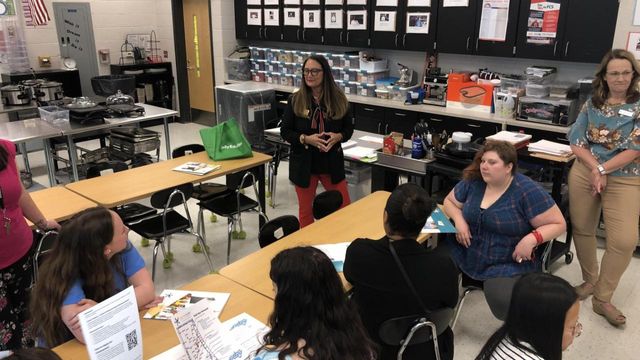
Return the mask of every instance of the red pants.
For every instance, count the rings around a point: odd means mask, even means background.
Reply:
[[[319,175],[311,174],[309,187],[305,188],[296,185],[295,188],[298,198],[299,206],[299,219],[301,227],[304,227],[314,222],[312,206],[316,193],[318,182],[321,182],[325,190],[337,190],[342,194],[343,200],[341,208],[350,204],[350,199],[347,186],[346,179],[344,179],[336,184],[332,184],[330,174],[323,174]]]

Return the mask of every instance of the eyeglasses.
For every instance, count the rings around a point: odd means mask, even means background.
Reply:
[[[571,332],[573,337],[578,337],[581,335],[583,328],[582,324],[580,322],[576,322],[575,326],[570,328]]]
[[[627,78],[634,74],[634,71],[624,71],[622,72],[614,71],[612,72],[606,72],[606,76],[609,77],[613,78],[617,78],[621,76],[624,78]]]
[[[303,69],[303,73],[305,77],[306,76],[311,75],[315,77],[315,76],[324,71],[321,69],[317,69],[317,68],[315,69]]]

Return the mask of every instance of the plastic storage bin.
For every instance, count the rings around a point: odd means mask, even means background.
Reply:
[[[267,48],[265,50],[265,59],[268,61],[276,61],[278,60],[278,56],[280,52],[280,50],[279,49]]]
[[[347,95],[356,95],[357,93],[357,88],[359,84],[356,82],[344,82],[344,93]]]
[[[250,46],[249,49],[250,49],[251,57],[254,60],[264,60],[265,58],[265,48],[255,47]]]
[[[268,62],[265,67],[265,70],[271,72],[280,72],[280,64],[277,62]]]
[[[375,88],[376,90],[376,85],[374,84],[359,84],[357,87],[357,94],[361,96],[370,97],[376,97]]]
[[[55,106],[46,106],[38,108],[39,114],[41,119],[52,123],[56,123],[60,122],[69,121],[69,110],[61,107]]]
[[[346,81],[357,81],[358,78],[357,73],[359,73],[355,70],[344,69],[346,70],[341,70],[340,75],[340,79]]]
[[[524,76],[503,76],[499,79],[501,80],[501,84],[500,88],[505,92],[509,91],[510,88],[521,89],[526,89],[526,77]]]
[[[375,95],[377,98],[384,99],[389,99],[390,95],[390,91],[387,89],[376,88],[374,91],[375,91]]]
[[[550,85],[538,84],[528,83],[526,86],[526,96],[539,97],[545,97],[549,96],[550,92]]]
[[[292,50],[281,50],[277,55],[277,60],[280,62],[293,62],[294,58],[294,54]]]
[[[241,59],[225,58],[225,64],[227,75],[229,80],[238,80],[243,81],[250,80],[251,76],[250,69],[251,71],[251,64],[250,59]]]
[[[276,84],[276,85],[280,83],[280,78],[281,74],[279,73],[267,73],[265,82],[271,84]]]
[[[293,86],[298,88],[302,86],[302,80],[303,82],[302,75],[298,74],[294,74],[296,75],[292,75],[293,81]]]
[[[280,79],[280,84],[286,86],[293,86],[293,75],[289,74],[281,74]]]
[[[343,67],[353,69],[359,69],[360,67],[359,55],[345,55],[344,58],[343,63]]]
[[[335,80],[335,82],[339,89],[343,91],[344,93],[345,86],[344,81],[340,80]]]
[[[261,70],[265,70],[266,62],[265,60],[252,60],[252,70],[261,71]]]
[[[390,94],[389,98],[393,100],[400,101],[404,102],[407,98],[407,93],[413,90],[419,89],[419,85],[413,85],[415,86],[406,87],[392,86],[389,88],[390,92]]]
[[[375,85],[378,80],[388,77],[388,71],[375,72],[371,72],[361,70],[357,72],[356,81],[363,83],[367,83]]]
[[[380,59],[372,60],[370,61],[365,59],[361,59],[359,63],[360,69],[372,72],[376,72],[383,71],[388,69],[387,64],[387,60],[385,59]]]
[[[252,73],[253,79],[254,81],[259,82],[265,82],[266,80],[267,72],[265,71],[253,71]]]

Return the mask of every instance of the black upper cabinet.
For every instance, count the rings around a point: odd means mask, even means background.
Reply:
[[[235,25],[235,33],[237,39],[247,39],[246,24],[246,15],[247,11],[246,0],[234,0]]]
[[[323,11],[317,6],[304,6],[302,9],[301,25],[304,25],[304,18],[314,17],[316,22],[321,26],[318,28],[304,28],[304,26],[301,26],[301,41],[305,43],[316,44],[322,44],[323,38],[323,30],[322,28],[324,24]]]
[[[563,60],[567,61],[596,63],[600,62],[605,53],[611,49],[617,20],[619,4],[618,0],[569,0],[568,16],[561,55]]]
[[[516,43],[517,35],[518,17],[520,4],[520,0],[509,0],[508,21],[504,41],[499,41],[483,40],[480,27],[482,14],[483,9],[479,7],[477,15],[477,22],[474,49],[476,54],[490,56],[511,57],[515,54],[514,50]]]
[[[530,23],[542,21],[536,18],[531,16],[531,0],[524,0],[521,5],[518,28],[518,37],[516,45],[516,56],[521,58],[544,59],[557,59],[560,55],[563,48],[563,43],[564,31],[566,24],[569,0],[548,0],[550,2],[560,6],[556,35],[555,39],[551,39],[550,41],[545,43],[544,39],[530,39],[527,35]]]
[[[371,21],[371,48],[379,48],[421,51],[432,50],[435,42],[437,11],[437,0],[431,0],[431,7],[407,7],[407,0],[400,0],[398,7],[384,7],[373,6]],[[427,34],[419,33],[406,33],[407,23],[410,20],[408,15],[416,13],[429,13],[429,31]],[[375,26],[376,20],[376,16],[380,16],[380,11],[391,11],[396,12],[395,26],[395,31],[376,31]]]
[[[266,25],[267,21],[266,17],[275,16],[279,16],[280,21],[279,22],[281,25],[282,21],[282,14],[281,10],[277,7],[265,7],[263,10],[263,25],[262,29],[261,38],[263,40],[278,41],[282,40],[282,30],[281,26],[270,26]]]
[[[371,7],[370,5],[373,0],[369,0],[367,6],[353,5],[347,5],[345,17],[346,34],[345,45],[353,47],[369,47],[370,43],[369,42],[370,32],[373,26],[372,20]],[[349,17],[354,14],[349,11],[366,11],[366,16],[362,19],[366,24],[366,30],[348,30],[349,22],[355,21]]]
[[[477,10],[477,0],[469,0],[469,6],[465,7],[443,7],[442,1],[438,8],[437,35],[437,43],[436,50],[439,52],[461,54],[472,54],[475,50],[475,38]]]
[[[323,14],[324,40],[324,44],[327,45],[346,46],[346,12],[343,7],[337,6],[325,6]],[[331,28],[326,28],[327,21],[331,21],[332,17],[336,22],[340,17],[341,14],[342,20],[341,28],[337,29]]]

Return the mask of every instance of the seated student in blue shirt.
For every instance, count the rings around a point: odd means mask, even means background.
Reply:
[[[144,261],[133,245],[128,240],[128,229],[116,213],[103,207],[95,207],[80,212],[63,226],[53,248],[40,269],[41,276],[35,287],[31,297],[31,313],[35,334],[50,347],[56,346],[74,337],[84,343],[78,317],[79,313],[106,299],[129,286],[133,286],[139,308],[148,308],[156,305],[161,299],[155,296],[155,289],[149,273],[145,268]]]
[[[551,197],[541,186],[526,176],[517,172],[517,154],[513,144],[497,141],[488,141],[476,155],[472,163],[463,171],[463,178],[448,195],[444,202],[444,211],[454,221],[457,230],[456,239],[451,250],[451,256],[462,272],[471,278],[483,282],[485,297],[490,308],[495,317],[501,320],[505,320],[508,310],[513,286],[522,274],[541,271],[541,259],[533,257],[535,248],[541,244],[557,237],[565,232],[566,224],[560,210]]]

